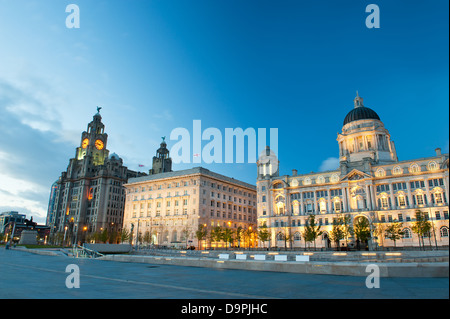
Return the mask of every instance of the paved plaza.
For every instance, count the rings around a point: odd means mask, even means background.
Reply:
[[[64,256],[44,256],[16,250],[6,250],[2,247],[0,251],[0,298],[61,298],[136,299],[142,298],[183,299],[239,299],[243,298],[260,299],[266,298],[299,299],[337,298],[342,299],[366,299],[381,298],[385,299],[434,298],[449,298],[449,278],[380,278],[380,288],[368,289],[365,284],[366,277],[296,274],[259,271],[232,270],[135,263],[127,263],[89,259],[77,259]],[[69,275],[65,268],[70,264],[79,265],[80,277],[80,288],[66,288],[66,279]]]

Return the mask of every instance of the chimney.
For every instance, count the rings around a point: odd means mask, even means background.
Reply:
[[[435,149],[436,155],[437,156],[441,156],[441,148],[437,148]]]
[[[298,172],[296,169],[292,169],[292,176],[297,176]]]

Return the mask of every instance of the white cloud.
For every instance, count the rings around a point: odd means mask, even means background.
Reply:
[[[322,162],[319,168],[319,171],[325,171],[336,170],[339,166],[339,158],[331,157],[328,158]]]

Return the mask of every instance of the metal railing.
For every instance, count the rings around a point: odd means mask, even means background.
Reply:
[[[103,256],[105,256],[104,255],[98,252],[87,248],[83,246],[78,245],[74,245],[72,249],[73,257],[76,258],[97,258]]]

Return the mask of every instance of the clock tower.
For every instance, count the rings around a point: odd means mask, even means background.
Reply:
[[[106,148],[107,141],[108,135],[104,131],[104,124],[101,122],[102,118],[100,114],[101,107],[97,107],[97,112],[94,116],[92,121],[88,125],[87,130],[82,133],[80,146],[76,150],[76,160],[84,160],[86,156],[92,159],[92,164],[96,166],[99,165],[103,165],[105,160],[108,156],[109,152]]]
[[[49,224],[52,234],[58,233],[65,234],[66,241],[73,244],[86,241],[90,235],[106,230],[110,233],[118,233],[122,228],[125,197],[124,185],[130,177],[138,177],[146,174],[130,170],[125,166],[122,159],[116,153],[110,154],[106,147],[108,136],[104,131],[105,127],[100,114],[101,107],[97,107],[97,112],[81,136],[80,145],[76,148],[75,157],[70,159],[67,170],[63,172],[56,183],[56,190],[54,196],[54,203],[49,211]]]

